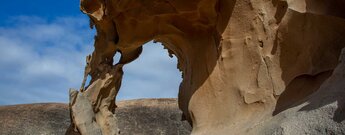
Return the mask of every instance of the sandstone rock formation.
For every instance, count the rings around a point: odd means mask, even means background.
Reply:
[[[89,85],[85,88],[85,78],[80,91],[71,91],[70,98],[70,104],[74,126],[81,134],[118,134],[117,121],[113,114],[116,108],[115,98],[121,84],[123,66],[139,57],[142,50],[141,46],[148,41],[153,40],[160,42],[173,54],[178,58],[178,67],[182,73],[183,80],[180,86],[179,95],[179,107],[183,111],[184,117],[193,127],[192,134],[246,134],[271,133],[276,125],[282,125],[273,133],[282,134],[288,134],[292,133],[301,134],[314,130],[322,130],[326,127],[335,127],[319,133],[343,133],[344,125],[344,88],[338,83],[344,83],[344,78],[338,77],[343,71],[338,59],[341,53],[341,49],[345,47],[345,0],[339,0],[188,0],[149,0],[145,1],[135,0],[81,0],[81,10],[90,17],[90,26],[96,28],[97,32],[95,39],[95,50],[87,59],[87,65],[85,69],[85,77],[90,75],[92,79]],[[292,117],[301,122],[304,126],[295,127],[302,130],[287,129],[293,127]],[[121,53],[120,61],[113,65],[113,57],[117,53]],[[334,115],[335,119],[329,119],[329,115]],[[308,102],[312,104],[308,107],[304,107]],[[314,123],[311,127],[308,122]],[[335,70],[338,64],[339,69]]]
[[[116,115],[122,135],[156,135],[160,134],[171,135],[187,135],[191,133],[191,128],[187,122],[183,122],[180,120],[182,112],[178,108],[176,99],[141,99],[137,100],[119,101],[117,106],[120,107],[116,109]],[[3,135],[64,135],[70,124],[70,118],[67,104],[46,103],[44,104],[30,104],[22,105],[0,106],[0,134]],[[79,135],[71,130],[65,135]]]

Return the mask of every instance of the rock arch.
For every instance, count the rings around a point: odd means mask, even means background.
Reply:
[[[85,91],[81,86],[80,92],[71,89],[70,100],[71,116],[75,127],[82,134],[118,134],[116,127],[116,119],[113,114],[116,107],[115,98],[120,86],[123,73],[122,66],[136,59],[141,53],[143,44],[151,40],[159,41],[172,53],[178,57],[178,68],[183,72],[183,80],[180,86],[179,95],[179,106],[187,120],[193,125],[193,134],[222,134],[231,132],[231,134],[242,134],[266,120],[271,118],[275,109],[284,110],[297,103],[307,96],[313,93],[313,91],[301,96],[297,101],[287,101],[277,102],[286,91],[286,87],[296,84],[306,75],[313,76],[332,71],[337,65],[341,50],[345,45],[345,27],[344,14],[337,9],[327,10],[329,5],[344,4],[340,0],[323,4],[325,10],[316,10],[313,6],[323,6],[318,2],[311,0],[274,0],[270,1],[256,0],[156,0],[81,0],[81,10],[90,17],[90,26],[96,28],[97,32],[95,39],[95,50],[87,59],[87,65],[85,69],[85,76],[89,75],[93,78]],[[113,57],[116,53],[121,53],[120,63],[113,65]],[[327,78],[332,74],[327,74],[322,80]],[[319,81],[316,85],[320,85],[323,81]],[[311,87],[304,86],[308,91]],[[295,94],[290,95],[293,99]]]

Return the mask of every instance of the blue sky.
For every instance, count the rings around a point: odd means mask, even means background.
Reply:
[[[79,88],[82,79],[85,59],[86,55],[91,53],[93,49],[93,40],[94,30],[89,29],[88,18],[79,11],[79,0],[60,0],[56,1],[38,0],[2,0],[0,7],[0,48],[0,105],[46,102],[68,102],[68,88]],[[129,64],[124,67],[124,75],[122,87],[118,96],[118,100],[141,98],[177,97],[179,84],[181,81],[181,75],[176,67],[177,62],[175,57],[170,59],[166,50],[159,44],[150,43],[145,44],[143,53],[139,59]]]

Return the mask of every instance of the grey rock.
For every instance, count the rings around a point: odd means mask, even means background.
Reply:
[[[22,105],[0,106],[0,134],[3,135],[59,135],[64,134],[70,123],[70,118],[69,114],[68,105],[64,104],[51,103],[47,104],[28,104]]]
[[[190,134],[191,128],[187,121],[181,121],[181,112],[178,108],[176,99],[140,99],[138,100],[121,101],[117,103],[118,107],[116,111],[116,116],[119,121],[119,126],[121,134],[126,135],[185,135]],[[68,128],[71,134],[73,129],[69,129],[70,122],[70,115],[67,104],[53,103],[43,103],[39,104],[30,104],[20,105],[0,106],[0,135],[64,135]]]
[[[119,108],[122,108],[116,110],[116,115],[118,119],[119,127],[121,135],[185,135],[190,134],[191,128],[187,121],[181,121],[182,112],[177,109],[177,103],[175,99],[142,99],[138,100],[134,100],[121,102],[117,103]]]

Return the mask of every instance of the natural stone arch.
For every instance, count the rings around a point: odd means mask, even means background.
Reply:
[[[88,57],[89,61],[85,76],[90,74],[92,78],[90,84],[92,85],[95,81],[99,79],[100,65],[107,65],[106,67],[111,68],[112,58],[117,51],[122,54],[119,64],[113,67],[120,67],[114,73],[122,75],[121,71],[122,65],[127,63],[137,58],[141,52],[141,45],[151,40],[161,42],[171,53],[175,54],[178,59],[178,68],[182,71],[183,81],[180,86],[179,99],[180,108],[184,108],[184,113],[187,119],[191,122],[191,118],[188,112],[188,102],[193,92],[202,84],[214,67],[218,56],[220,36],[216,28],[216,21],[218,16],[216,7],[217,1],[211,3],[204,1],[195,1],[186,5],[184,3],[170,3],[166,1],[152,1],[147,2],[129,1],[124,2],[108,1],[108,4],[101,4],[103,1],[82,1],[81,3],[83,12],[89,14],[91,21],[91,25],[96,27],[97,31],[97,35],[95,38],[95,50],[92,56]],[[123,13],[120,9],[132,8],[125,5],[140,4],[139,9],[133,9],[133,12]],[[151,7],[143,5],[154,5],[155,2],[159,7]],[[173,9],[172,4],[180,5],[177,9]],[[137,11],[145,11],[149,13],[141,14]],[[112,12],[105,13],[105,9]],[[192,83],[192,76],[196,79]],[[91,92],[91,90],[86,90],[85,93]],[[212,12],[208,12],[202,10],[209,10]],[[106,5],[109,7],[104,7]]]
[[[89,15],[91,27],[96,27],[97,31],[95,38],[95,50],[91,56],[87,57],[87,65],[85,69],[85,76],[89,75],[93,78],[85,91],[83,85],[80,92],[72,91],[70,104],[75,127],[83,134],[117,134],[116,125],[116,119],[113,114],[115,107],[115,98],[121,84],[122,66],[136,59],[141,53],[141,45],[151,40],[162,42],[171,52],[177,56],[179,62],[178,67],[183,73],[183,80],[180,87],[179,96],[179,106],[185,117],[193,126],[193,134],[222,134],[231,132],[233,134],[244,134],[264,121],[271,118],[276,107],[280,111],[286,109],[300,101],[285,102],[277,104],[277,100],[284,99],[287,86],[292,87],[298,81],[303,81],[303,76],[313,76],[332,71],[338,63],[341,48],[345,46],[345,40],[340,36],[345,34],[345,24],[340,9],[318,11],[313,8],[313,0],[298,1],[292,0],[274,0],[270,1],[250,0],[193,0],[189,1],[181,0],[170,1],[156,0],[141,1],[135,0],[81,0],[81,10]],[[113,65],[113,57],[116,52],[120,52],[122,56],[119,63]],[[328,2],[325,6],[342,3],[338,1],[334,2]],[[325,20],[330,21],[334,24],[327,26]],[[318,84],[330,76],[325,75]],[[309,48],[308,55],[302,53]],[[310,28],[310,30],[301,30],[301,28]],[[313,92],[301,96],[304,98]],[[327,65],[319,64],[323,62],[328,63]],[[296,62],[299,66],[292,66]],[[328,38],[322,39],[323,35]],[[312,89],[305,86],[307,90]],[[303,35],[302,39],[298,35]]]

